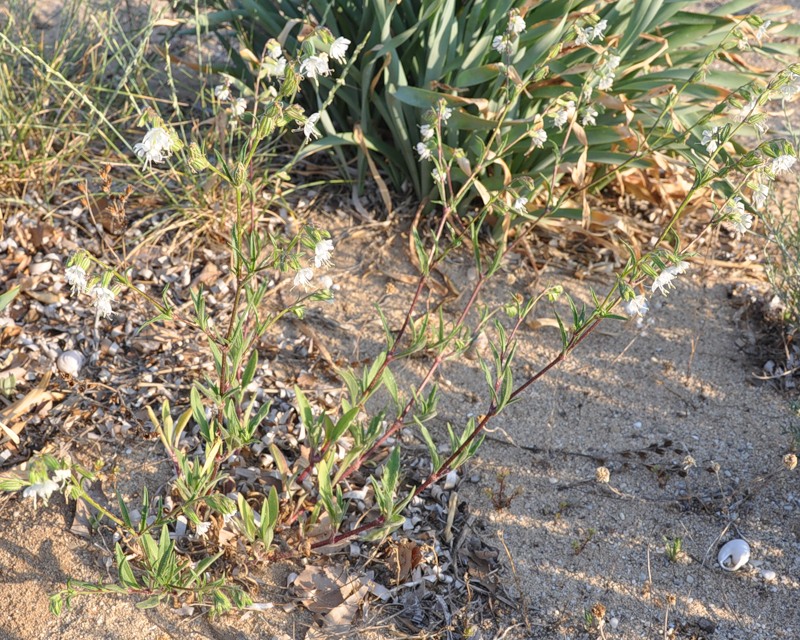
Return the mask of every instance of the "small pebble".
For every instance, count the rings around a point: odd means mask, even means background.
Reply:
[[[71,350],[64,352],[57,358],[56,365],[60,372],[74,377],[78,375],[85,361],[85,358],[81,352]]]
[[[52,261],[45,260],[41,262],[35,262],[29,265],[29,270],[30,274],[34,276],[41,275],[50,271],[52,266]]]
[[[777,576],[776,572],[772,570],[763,570],[761,573],[761,577],[767,582],[771,582],[776,580]]]
[[[609,623],[612,629],[616,630],[618,628],[619,622],[618,618],[614,617],[612,617],[609,621]]]
[[[447,474],[445,479],[444,490],[449,490],[454,489],[458,481],[458,475],[456,471],[452,471]]]

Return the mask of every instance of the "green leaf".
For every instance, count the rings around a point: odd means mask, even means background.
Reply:
[[[144,600],[136,603],[136,608],[141,609],[149,609],[154,608],[160,605],[165,596],[164,594],[155,594]]]
[[[159,558],[157,545],[149,532],[144,532],[139,538],[141,545],[146,557],[148,565],[154,568]],[[146,520],[145,516],[143,514],[143,520]]]
[[[349,429],[350,425],[360,411],[359,407],[355,407],[344,413],[337,423],[326,434],[326,441],[332,444],[337,442],[340,437]]]
[[[0,295],[0,312],[4,311],[6,308],[14,299],[20,292],[20,287],[21,286],[17,285]]]
[[[126,587],[132,589],[138,589],[140,586],[135,577],[128,561],[122,549],[121,545],[117,542],[115,545],[115,555],[119,574],[120,582]]]
[[[258,353],[257,349],[253,348],[249,359],[245,369],[242,375],[241,386],[243,389],[249,386],[255,375],[258,362]]]

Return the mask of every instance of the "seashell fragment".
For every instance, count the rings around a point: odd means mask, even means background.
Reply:
[[[63,373],[74,377],[77,376],[85,361],[83,354],[77,351],[72,350],[64,352],[58,356],[56,363],[59,370]]]
[[[749,545],[745,540],[739,539],[734,539],[723,545],[718,554],[718,561],[721,567],[727,571],[736,571],[743,567],[750,560],[750,549]]]

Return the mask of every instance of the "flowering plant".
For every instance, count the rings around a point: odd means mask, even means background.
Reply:
[[[706,113],[708,95],[722,96],[757,76],[742,57],[727,52],[752,47],[776,55],[786,50],[770,40],[777,26],[753,16],[746,19],[732,15],[741,10],[741,3],[728,2],[705,13],[693,10],[691,0],[672,2],[607,2],[600,8],[589,0],[530,3],[523,0],[504,0],[500,2],[407,0],[399,4],[390,0],[339,0],[335,12],[325,3],[300,5],[290,0],[244,3],[231,0],[215,0],[208,4],[220,10],[202,17],[229,44],[231,28],[254,50],[261,51],[270,39],[279,38],[286,51],[300,51],[308,25],[320,25],[353,42],[364,43],[363,54],[352,56],[346,82],[329,106],[322,136],[307,151],[332,148],[359,156],[361,180],[368,172],[367,154],[381,154],[395,189],[411,186],[420,197],[437,190],[432,175],[418,163],[417,149],[427,141],[418,125],[423,114],[443,98],[454,113],[447,140],[448,147],[467,149],[486,143],[504,113],[504,135],[517,142],[507,145],[478,182],[490,192],[502,188],[503,175],[534,177],[557,166],[586,165],[587,178],[596,178],[593,188],[599,190],[610,169],[629,157],[629,169],[658,166],[651,153],[642,147],[640,133],[658,124],[649,139],[662,154],[682,154],[682,137],[672,135],[674,128],[689,129]],[[682,108],[672,111],[669,119],[657,119],[661,94],[680,89]],[[235,46],[229,46],[234,75],[243,79],[256,77],[252,67]],[[728,67],[724,73],[710,70],[704,62],[723,46]],[[581,128],[590,127],[583,138],[565,131],[564,125],[574,117]],[[524,86],[509,109],[505,109],[513,85]],[[781,25],[781,36],[797,35],[795,25]],[[578,218],[580,211],[573,208],[552,214]],[[314,95],[300,97],[308,109],[313,109]],[[320,87],[332,87],[333,81],[321,75]],[[194,13],[193,3],[179,3],[187,13]],[[693,73],[700,65],[706,70],[701,76]],[[460,171],[454,171],[453,179],[464,179]]]

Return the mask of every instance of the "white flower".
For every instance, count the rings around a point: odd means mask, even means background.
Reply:
[[[762,44],[762,40],[768,36],[768,30],[771,24],[771,20],[767,20],[761,24],[756,33],[755,36],[760,46]]]
[[[326,76],[330,74],[330,69],[328,63],[328,55],[324,52],[319,54],[319,56],[311,55],[300,63],[300,73],[303,75],[313,79],[319,76]]]
[[[310,282],[313,278],[314,272],[312,268],[300,268],[294,278],[293,283],[295,287],[300,286],[307,290],[308,290]]]
[[[134,145],[134,151],[138,157],[143,158],[145,168],[153,162],[159,163],[162,162],[171,155],[172,145],[172,140],[166,130],[160,127],[156,127],[148,131],[145,135],[142,142]]]
[[[76,264],[66,269],[65,275],[67,282],[71,287],[71,294],[74,295],[82,293],[87,289],[87,279],[85,270],[80,266]]]
[[[758,99],[754,98],[740,108],[739,112],[735,117],[738,122],[744,122],[748,117],[757,113],[757,105]]]
[[[668,268],[675,276],[682,274],[688,270],[690,265],[688,262],[681,260],[676,264]]]
[[[234,116],[238,117],[244,114],[247,109],[247,100],[241,97],[234,100],[231,108]]]
[[[800,74],[796,74],[792,72],[789,72],[789,81],[780,87],[780,94],[782,99],[787,100],[792,100],[800,91]]]
[[[316,131],[315,126],[318,121],[321,115],[317,112],[309,116],[303,126],[303,130],[306,140],[312,138],[319,138],[320,134]]]
[[[507,30],[511,33],[518,35],[525,31],[526,25],[525,20],[519,15],[515,15],[510,18]]]
[[[530,134],[532,142],[531,143],[533,147],[538,148],[542,148],[547,139],[547,135],[544,129],[539,129],[531,132]]]
[[[268,56],[262,61],[261,66],[262,72],[269,77],[275,77],[279,78],[284,76],[287,62],[283,57],[276,57]]]
[[[438,169],[439,168],[434,168],[431,174],[434,181],[438,183],[444,183],[445,179],[445,174],[441,173]]]
[[[752,226],[753,216],[745,211],[745,206],[740,196],[736,196],[733,200],[727,203],[723,209],[722,213],[725,217],[739,233],[743,233]]]
[[[604,32],[608,25],[607,20],[603,19],[598,22],[598,24],[591,29],[591,36],[590,40],[598,39],[603,40],[604,38]]]
[[[769,195],[769,185],[766,183],[761,183],[756,186],[753,190],[752,197],[752,202],[755,208],[759,209],[763,208]]]
[[[322,266],[329,267],[331,264],[330,258],[334,248],[334,246],[331,240],[325,239],[317,243],[315,247],[315,266],[320,269]]]
[[[591,106],[588,106],[582,118],[581,123],[584,126],[590,125],[595,126],[596,124],[596,116],[598,115],[598,111]]]
[[[347,50],[351,42],[349,39],[342,37],[338,37],[330,47],[330,57],[343,64],[346,60],[346,56]]]
[[[431,149],[424,144],[425,143],[419,142],[415,147],[416,152],[420,155],[420,160],[427,160],[431,158]]]
[[[513,50],[513,44],[511,40],[506,33],[495,37],[492,42],[492,48],[502,55],[503,54],[511,54]]]
[[[113,316],[113,310],[111,304],[115,297],[115,293],[110,289],[106,287],[95,285],[90,293],[94,299],[95,308],[100,317],[109,317]]]
[[[575,101],[569,101],[566,105],[557,111],[554,117],[554,123],[560,130],[575,113]]]
[[[670,284],[676,278],[675,267],[667,267],[657,276],[651,286],[651,291],[654,292],[659,289],[664,296],[668,293],[668,288],[675,285]]]
[[[576,46],[583,46],[588,45],[592,38],[593,30],[590,26],[585,28],[577,28],[576,40],[575,41]]]
[[[210,521],[206,522],[200,522],[195,525],[195,538],[202,538],[206,536],[210,529],[212,525]]]
[[[513,209],[519,212],[526,212],[526,206],[529,202],[528,198],[520,196],[521,197],[517,197],[513,205]]]
[[[225,101],[229,99],[231,95],[230,88],[228,84],[216,85],[214,89],[214,94],[219,101]]]
[[[771,168],[774,175],[779,175],[787,171],[791,170],[796,161],[795,157],[789,154],[785,154],[773,159]]]
[[[46,506],[49,499],[53,492],[57,491],[59,487],[57,483],[49,479],[45,479],[44,481],[32,484],[23,491],[23,498],[33,497],[34,509],[37,507],[37,499],[41,498]]]
[[[283,57],[283,53],[281,48],[280,43],[275,40],[270,40],[267,45],[267,55],[273,59],[277,61]]]
[[[740,233],[744,233],[751,228],[754,219],[752,214],[746,212],[737,218],[733,218],[731,222],[735,230]]]
[[[612,89],[613,83],[615,79],[615,73],[608,71],[601,74],[597,87],[603,91],[608,91]]]
[[[63,489],[72,476],[71,469],[56,469],[53,473],[53,479],[55,482],[60,484],[60,489],[63,490]]]
[[[450,118],[453,112],[452,108],[447,107],[443,107],[441,110],[441,114],[440,115],[441,121],[446,123]]]
[[[621,62],[621,56],[612,54],[607,57],[605,64],[605,68],[609,71],[613,72],[618,68]]]
[[[623,305],[624,312],[631,317],[636,316],[643,317],[648,312],[649,308],[646,296],[644,295],[636,295],[635,297],[625,302]]]
[[[723,215],[728,216],[732,215],[737,216],[743,214],[745,210],[744,204],[740,196],[736,196],[730,201],[726,204],[722,211]]]
[[[434,134],[434,130],[432,126],[428,124],[423,125],[419,126],[420,132],[420,136],[423,141],[427,141],[431,139]]]
[[[714,153],[719,147],[718,141],[716,139],[716,135],[719,128],[715,126],[712,130],[703,130],[702,135],[701,144],[706,147],[707,152],[710,154]]]
[[[744,51],[749,49],[749,44],[748,40],[745,36],[741,36],[737,43],[737,47],[740,51]]]

